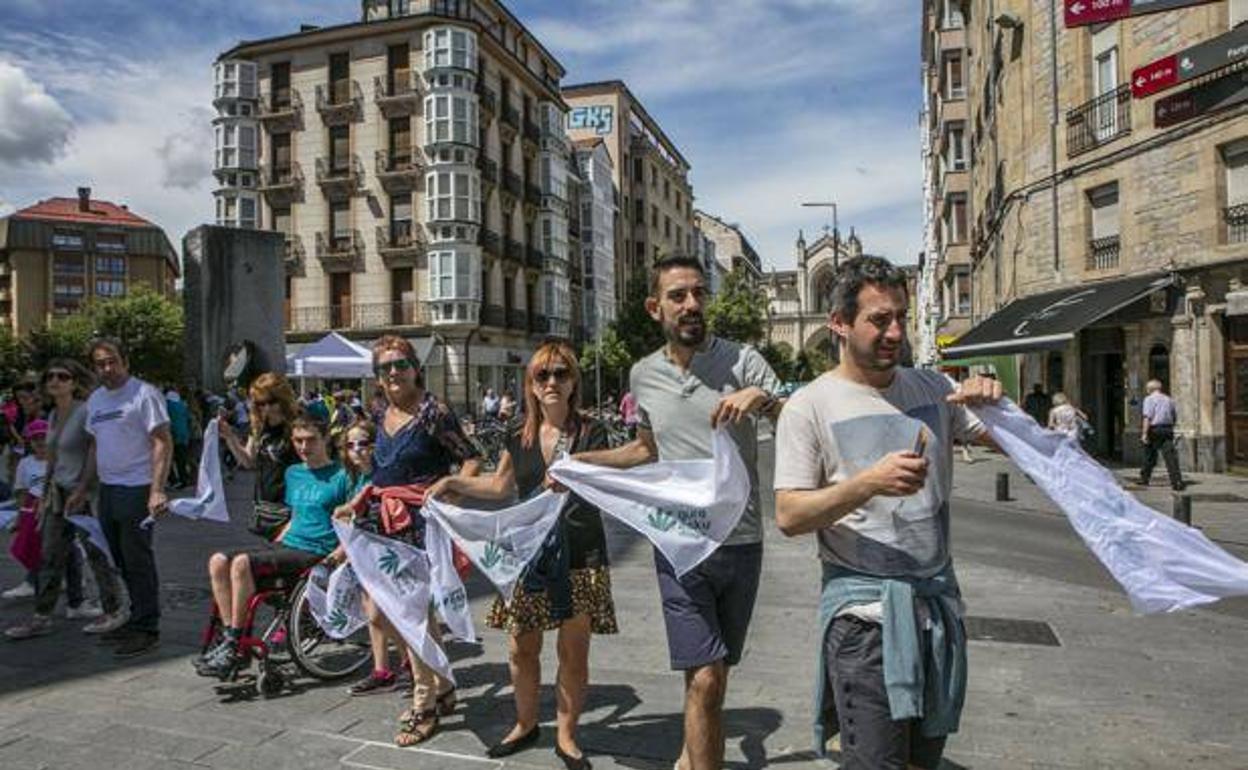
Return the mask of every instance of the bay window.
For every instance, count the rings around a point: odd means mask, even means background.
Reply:
[[[453,68],[475,72],[477,68],[477,41],[475,33],[467,30],[451,27],[439,27],[427,31],[424,36],[425,67],[427,70],[441,68]]]
[[[427,96],[425,100],[425,145],[448,143],[476,146],[479,139],[477,98],[473,94],[453,92],[451,93],[437,93]]]
[[[481,201],[480,180],[476,170],[445,170],[439,169],[426,174],[426,218],[428,222],[464,222],[479,223]]]
[[[428,258],[428,301],[433,321],[443,323],[477,323],[481,292],[481,260],[479,252],[473,247],[459,247],[452,249],[441,249],[430,251]]]

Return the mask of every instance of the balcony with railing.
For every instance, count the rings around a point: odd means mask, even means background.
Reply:
[[[329,157],[316,158],[316,181],[327,195],[344,194],[348,195],[353,193],[361,186],[364,172],[362,164],[357,155],[351,154],[350,156],[333,158]]]
[[[528,325],[528,314],[523,310],[512,309],[507,312],[507,324],[508,328],[515,330],[527,331]]]
[[[525,255],[525,249],[522,243],[509,237],[504,239],[505,249],[505,259],[515,262],[523,264]]]
[[[477,165],[481,173],[482,182],[492,186],[497,186],[499,179],[499,167],[497,162],[489,158],[482,151],[477,158]]]
[[[540,208],[542,201],[542,189],[537,185],[530,182],[525,184],[525,205],[535,208]]]
[[[422,150],[414,146],[378,150],[375,156],[376,174],[383,188],[390,193],[398,193],[410,191],[417,186],[425,170],[425,162]]]
[[[526,249],[526,256],[525,263],[527,267],[538,269],[542,269],[545,262],[546,257],[545,253],[535,246],[529,245]]]
[[[315,90],[316,98],[316,106],[326,127],[342,125],[361,119],[363,112],[363,93],[357,81],[349,79],[334,81],[328,84],[317,85]]]
[[[1067,112],[1066,116],[1068,156],[1072,157],[1090,151],[1131,133],[1131,108],[1132,96],[1129,83],[1113,91],[1091,100]]]
[[[500,128],[508,134],[503,143],[508,143],[516,137],[521,127],[521,120],[519,111],[505,100],[503,100],[500,112],[501,122]]]
[[[258,190],[265,195],[271,205],[284,206],[299,198],[303,190],[304,178],[300,165],[295,161],[286,166],[265,166],[260,169]]]
[[[302,124],[303,104],[299,93],[294,87],[261,94],[258,107],[258,117],[262,125],[271,133],[285,133],[299,129]]]
[[[503,170],[503,184],[501,188],[505,204],[512,205],[523,198],[523,181],[519,175],[509,170]]]
[[[478,232],[478,241],[480,245],[485,253],[499,258],[503,255],[500,235],[496,232],[485,227],[481,227]]]
[[[316,233],[316,255],[326,270],[352,270],[356,268],[362,257],[364,248],[363,241],[359,230],[352,230],[344,234],[336,234]]]
[[[478,82],[477,91],[479,99],[479,106],[484,118],[483,124],[487,124],[493,117],[497,115],[498,107],[497,94],[482,82]]]
[[[1240,205],[1229,206],[1223,209],[1223,217],[1226,228],[1226,242],[1231,244],[1248,243],[1248,204],[1238,204]]]
[[[300,235],[295,234],[293,235],[288,235],[284,243],[284,265],[287,272],[291,273],[299,271],[303,266],[306,259],[306,252]]]
[[[427,245],[423,237],[423,231],[419,224],[408,221],[391,222],[389,226],[377,225],[375,234],[378,252],[389,268],[414,267],[419,256],[425,252]]]
[[[529,315],[529,319],[528,330],[530,334],[538,334],[543,335],[548,333],[548,324],[546,316],[534,313]]]
[[[374,77],[374,100],[381,113],[388,119],[409,116],[416,112],[421,102],[423,83],[423,79],[417,71],[411,70],[405,71],[401,70]]]
[[[482,325],[502,328],[506,328],[506,314],[503,307],[495,305],[485,305],[481,311],[481,321]]]
[[[1092,239],[1089,243],[1089,249],[1087,263],[1087,270],[1104,270],[1116,268],[1119,264],[1120,252],[1120,236],[1115,235],[1097,239]]]
[[[419,301],[329,305],[292,308],[287,318],[287,332],[323,333],[332,330],[381,330],[396,327],[420,327],[429,325],[427,308]]]

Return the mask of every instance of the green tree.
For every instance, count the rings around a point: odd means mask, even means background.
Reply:
[[[762,346],[759,351],[767,361],[779,379],[785,382],[795,380],[795,361],[792,346],[785,342],[779,342]]]
[[[665,340],[660,324],[651,318],[645,307],[645,301],[649,294],[649,279],[644,270],[635,273],[630,281],[624,303],[616,320],[611,326],[633,361],[639,360],[662,346]]]
[[[594,380],[600,358],[604,388],[609,384],[622,392],[628,371],[634,360],[623,341],[619,337],[614,324],[603,330],[600,344],[596,342],[586,343],[583,347],[580,363],[582,371],[582,379],[585,384],[582,394],[582,402],[587,403],[593,400],[598,389]]]
[[[26,342],[30,363],[35,368],[43,368],[50,359],[57,357],[81,358],[92,336],[101,335],[117,338],[129,352],[131,370],[136,375],[155,382],[179,382],[182,374],[184,324],[182,306],[140,283],[125,297],[89,303],[81,312],[55,320],[46,327],[32,332]]]
[[[30,361],[26,348],[7,326],[0,326],[0,388],[7,389],[19,380],[30,368]]]
[[[828,370],[832,366],[829,358],[823,351],[816,349],[804,349],[796,357],[793,368],[794,379],[801,382],[808,382],[816,378]]]
[[[766,331],[767,317],[766,312],[767,302],[765,293],[752,285],[744,270],[737,268],[727,275],[719,291],[706,308],[706,317],[710,330],[718,336],[736,341],[753,343],[762,339]]]

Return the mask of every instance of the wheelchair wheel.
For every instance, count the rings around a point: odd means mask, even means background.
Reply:
[[[332,638],[320,628],[312,614],[307,600],[307,582],[305,579],[296,589],[291,600],[289,617],[287,623],[287,643],[290,654],[294,662],[303,672],[316,679],[333,680],[349,677],[371,663],[371,657],[367,627],[362,628],[350,636],[341,640]]]

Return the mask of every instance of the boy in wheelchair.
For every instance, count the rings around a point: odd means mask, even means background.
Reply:
[[[224,628],[221,641],[196,661],[196,671],[202,676],[226,679],[242,664],[244,657],[238,648],[246,624],[250,599],[258,590],[270,590],[284,583],[292,588],[305,571],[322,562],[332,567],[344,558],[331,522],[334,509],[350,499],[351,481],[346,471],[329,456],[328,428],[325,422],[309,416],[300,416],[292,422],[291,436],[293,445],[302,462],[287,469],[285,477],[285,501],[291,512],[291,519],[268,546],[231,554],[215,553],[208,562],[213,595]]]

